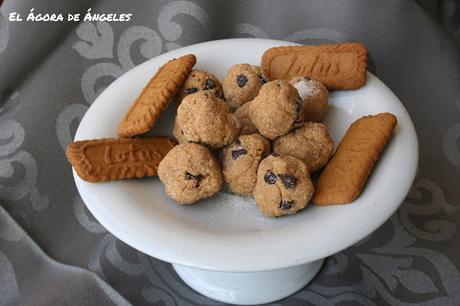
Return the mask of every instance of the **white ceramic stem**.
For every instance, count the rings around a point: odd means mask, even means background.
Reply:
[[[228,272],[218,272],[198,269],[172,264],[175,270],[182,280],[195,290],[204,295],[212,299],[222,302],[243,305],[250,305],[267,303],[276,301],[286,297],[296,292],[301,289],[313,279],[320,269],[325,259],[316,261],[288,268],[261,272],[232,273]]]

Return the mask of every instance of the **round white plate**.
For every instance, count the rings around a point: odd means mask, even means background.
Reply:
[[[295,215],[274,219],[265,218],[257,209],[252,198],[221,192],[218,195],[191,206],[180,206],[167,197],[158,178],[137,179],[94,184],[82,181],[74,172],[75,181],[82,198],[89,209],[101,224],[122,241],[147,254],[165,261],[185,266],[217,271],[238,272],[264,271],[289,267],[324,258],[344,249],[370,234],[388,219],[404,199],[413,181],[418,160],[418,145],[415,131],[409,115],[397,97],[380,81],[369,72],[367,84],[359,90],[332,92],[330,107],[325,122],[336,146],[351,123],[362,116],[384,112],[390,112],[397,116],[398,125],[392,138],[371,175],[361,196],[351,205],[320,207],[311,206]],[[148,61],[134,68],[112,83],[95,101],[82,119],[74,140],[81,140],[116,136],[117,127],[128,108],[158,68],[172,58],[191,53],[195,54],[197,58],[195,69],[205,69],[222,79],[231,65],[239,63],[259,64],[261,56],[266,49],[274,46],[294,44],[284,41],[253,39],[233,39],[208,42],[190,46],[169,52]],[[175,112],[175,102],[171,104],[151,132],[160,135],[171,135]]]

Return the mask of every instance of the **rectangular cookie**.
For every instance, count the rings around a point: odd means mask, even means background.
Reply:
[[[357,120],[350,126],[338,147],[334,155],[321,174],[315,186],[315,193],[312,201],[317,205],[348,204],[355,200],[360,194],[372,170],[375,163],[379,158],[382,151],[388,142],[397,123],[396,117],[389,113],[382,113],[375,115],[365,116]]]
[[[98,182],[123,179],[138,178],[148,176],[156,176],[159,163],[163,158],[176,144],[174,140],[164,137],[152,137],[148,138],[129,138],[115,139],[111,138],[77,141],[68,145],[66,152],[67,158],[81,179],[90,182]]]
[[[336,44],[291,46],[276,47],[266,50],[262,57],[262,65],[264,69],[268,74],[270,79],[283,79],[288,81],[296,76],[306,76],[319,81],[325,85],[328,89],[356,89],[363,86],[366,82],[367,60],[367,49],[362,43],[342,43]]]
[[[192,53],[184,56],[171,60],[160,68],[137,98],[124,117],[118,128],[118,135],[121,137],[129,137],[147,132],[156,122],[161,114],[166,108],[168,104],[180,88],[190,73],[196,62],[196,58]]]

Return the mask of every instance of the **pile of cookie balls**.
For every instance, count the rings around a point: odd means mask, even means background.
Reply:
[[[312,197],[314,190],[310,175],[324,166],[332,155],[334,146],[325,125],[321,123],[327,110],[329,95],[328,91],[322,83],[306,77],[296,77],[289,82],[281,80],[269,80],[261,67],[247,64],[238,64],[230,68],[222,83],[213,74],[200,70],[194,70],[185,82],[179,93],[179,104],[173,133],[179,142],[160,163],[158,173],[168,195],[179,204],[191,204],[215,194],[221,189],[224,181],[232,193],[254,196],[258,207],[265,216],[272,217],[294,214],[305,207]]]

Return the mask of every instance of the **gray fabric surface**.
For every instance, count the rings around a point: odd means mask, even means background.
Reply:
[[[256,37],[282,39],[304,43],[333,42],[352,40],[364,42],[369,48],[371,70],[397,94],[413,118],[420,142],[420,164],[414,186],[399,210],[379,229],[368,238],[329,259],[317,278],[300,292],[275,304],[292,305],[458,305],[460,298],[460,188],[460,75],[459,28],[460,4],[455,1],[440,1],[436,7],[426,1],[419,2],[394,0],[380,1],[115,1],[9,1],[3,2],[0,13],[0,305],[122,305],[130,303],[137,305],[213,305],[220,304],[199,295],[179,280],[170,265],[140,253],[113,237],[89,213],[79,197],[64,152],[85,112],[100,92],[118,76],[149,58],[178,47],[209,40],[236,37]],[[96,12],[133,12],[132,21],[125,23],[14,23],[6,21],[9,12],[15,11],[27,14],[31,7],[42,12],[85,12],[89,6]]]

